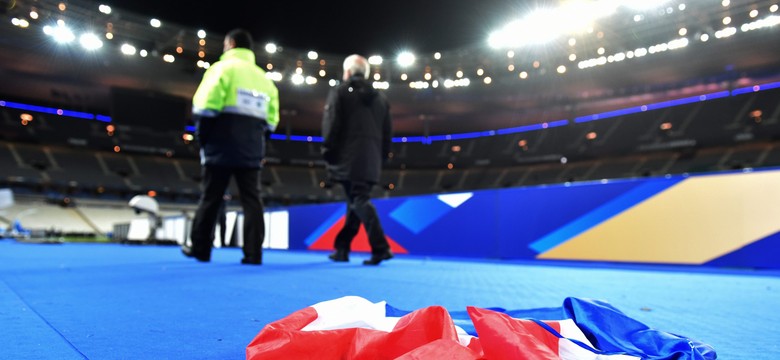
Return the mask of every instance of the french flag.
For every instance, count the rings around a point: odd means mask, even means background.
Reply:
[[[509,311],[497,308],[468,307],[465,312],[449,312],[441,306],[431,306],[412,311],[399,310],[382,302],[373,303],[366,299],[354,295],[321,302],[295,312],[264,327],[246,348],[246,359],[503,359],[619,360],[640,359],[716,359],[715,351],[707,345],[679,336],[651,329],[623,315],[605,303],[567,297],[563,307]],[[594,324],[587,319],[580,325],[575,318],[565,318],[568,307],[573,305],[587,311],[604,311],[605,321],[628,321],[628,327],[625,323],[611,324]],[[534,314],[561,318],[543,321],[528,317],[516,318],[519,313],[525,315]],[[588,317],[599,319],[597,312]]]

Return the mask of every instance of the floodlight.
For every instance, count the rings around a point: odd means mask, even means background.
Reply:
[[[86,33],[81,35],[79,40],[82,47],[87,50],[96,50],[102,47],[103,43],[98,36],[93,33]]]
[[[398,64],[403,67],[411,66],[415,61],[416,59],[414,54],[410,52],[406,51],[404,51],[398,55],[397,60]]]

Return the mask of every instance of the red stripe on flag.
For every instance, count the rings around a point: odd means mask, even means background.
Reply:
[[[493,360],[504,359],[527,360],[560,360],[558,352],[558,338],[531,320],[514,319],[506,314],[470,306],[466,308],[477,333],[486,358]],[[560,326],[554,322],[547,323],[560,333]]]
[[[333,330],[300,331],[317,318],[316,311],[311,307],[296,312],[280,320],[265,326],[246,348],[247,360],[272,359],[394,359],[405,356],[412,360],[429,353],[436,354],[436,358],[471,359],[480,359],[481,355],[472,350],[479,347],[465,347],[458,342],[458,335],[448,311],[440,306],[430,306],[405,315],[400,319],[391,332],[361,328],[353,328]]]

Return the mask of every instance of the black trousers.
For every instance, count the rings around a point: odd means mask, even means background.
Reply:
[[[224,194],[229,184],[231,177],[235,178],[239,192],[240,202],[244,213],[243,230],[243,249],[244,257],[248,259],[261,259],[265,232],[264,216],[264,210],[259,191],[259,169],[249,168],[236,168],[207,165],[202,168],[203,179],[201,184],[202,192],[192,225],[190,236],[193,252],[197,254],[210,254],[214,238],[214,232]]]
[[[358,182],[342,181],[341,184],[344,189],[347,199],[347,210],[346,219],[344,225],[335,238],[334,247],[349,252],[352,241],[359,231],[361,223],[364,225],[373,254],[385,254],[389,249],[389,244],[386,238],[374,205],[370,202],[370,194],[373,184],[362,182]]]
[[[224,247],[231,245],[229,239],[226,239],[227,211],[227,200],[223,200],[218,211],[217,219],[217,224],[220,228],[220,233],[221,245]]]

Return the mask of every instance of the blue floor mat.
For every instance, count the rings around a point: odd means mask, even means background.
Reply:
[[[605,300],[629,316],[652,327],[710,344],[722,359],[777,359],[780,345],[768,337],[779,334],[780,277],[777,272],[746,270],[703,271],[698,268],[567,263],[530,263],[399,256],[376,267],[362,266],[361,254],[353,254],[351,263],[331,263],[324,252],[265,251],[263,266],[240,265],[241,250],[233,248],[214,249],[211,263],[199,263],[182,255],[176,246],[147,246],[112,244],[29,244],[0,239],[0,343],[4,358],[15,359],[244,359],[246,346],[266,324],[315,303],[354,294],[376,302],[384,300],[401,309],[414,309],[438,304],[452,311],[463,311],[468,306],[520,309],[559,306],[566,296]]]

